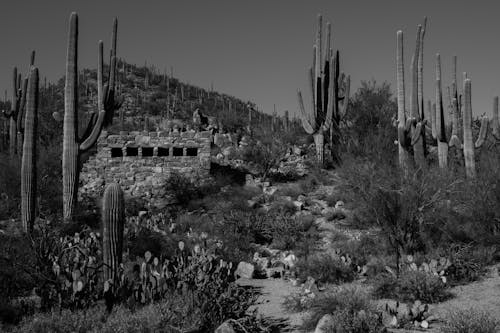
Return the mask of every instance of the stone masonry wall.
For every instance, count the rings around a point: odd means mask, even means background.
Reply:
[[[194,180],[208,178],[210,171],[210,153],[212,137],[210,132],[198,132],[190,131],[182,132],[175,131],[171,132],[121,132],[115,136],[103,131],[97,143],[97,153],[84,163],[80,177],[80,196],[84,195],[97,198],[102,196],[105,185],[114,182],[119,182],[127,197],[142,198],[148,200],[152,206],[162,207],[171,201],[165,184],[172,172],[177,172]]]

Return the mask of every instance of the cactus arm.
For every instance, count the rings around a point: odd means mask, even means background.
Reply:
[[[464,135],[463,146],[464,156],[465,160],[466,176],[469,178],[475,178],[476,174],[475,166],[474,153],[473,139],[472,134],[472,118],[471,95],[471,79],[464,79],[464,97],[465,101],[464,103],[463,126]]]
[[[459,128],[458,122],[459,124],[458,115],[458,110],[457,103],[458,103],[456,98],[452,98],[452,102],[451,103],[453,111],[453,121],[457,123],[456,127],[454,124],[454,130],[452,133],[449,143],[449,147],[453,147],[454,146],[458,149],[462,149],[462,144],[458,136],[458,126]]]
[[[411,141],[411,145],[415,145],[421,137],[422,129],[422,122],[418,122],[415,127],[414,133],[412,134]]]
[[[32,50],[30,58],[30,67],[33,66],[34,66],[35,58],[35,50]]]
[[[302,95],[300,91],[298,91],[297,94],[298,95],[299,109],[301,111],[300,116],[301,121],[304,129],[308,134],[312,135],[315,131],[315,130],[312,125],[308,119],[308,116],[305,110]]]
[[[98,138],[100,134],[103,127],[103,124],[106,113],[104,109],[103,102],[104,95],[103,86],[103,42],[99,40],[98,49],[98,59],[97,80],[98,98],[97,96],[98,104],[98,117],[97,121],[93,125],[90,135],[83,140],[79,147],[80,151],[85,151],[89,149],[94,145]],[[92,117],[90,121],[93,121]]]
[[[323,131],[326,131],[331,128],[333,120],[333,116],[334,94],[334,85],[333,83],[334,77],[332,74],[332,69],[330,66],[330,71],[328,89],[328,96],[329,102],[327,106],[327,113],[325,119],[325,121],[322,128]],[[330,57],[331,61],[331,63],[333,63],[333,59],[334,58]]]
[[[25,123],[24,140],[22,152],[21,181],[21,216],[22,228],[25,233],[33,231],[36,211],[36,207],[37,172],[36,165],[37,147],[36,148],[37,137],[38,97],[39,99],[38,91],[39,81],[38,68],[31,67],[29,75],[29,84],[27,90],[27,99]]]
[[[397,33],[397,56],[396,60],[397,64],[397,93],[398,115],[398,144],[399,166],[403,169],[404,173],[407,173],[409,168],[409,158],[408,153],[405,146],[405,126],[406,122],[405,105],[405,93],[404,70],[404,65],[403,54],[404,46],[403,33],[400,29]]]
[[[448,144],[446,140],[445,125],[444,113],[443,106],[442,89],[441,76],[441,63],[440,54],[437,54],[436,57],[436,116],[436,124],[438,152],[438,159],[439,167],[443,169],[447,168],[448,164]]]
[[[26,101],[27,97],[26,97],[28,85],[28,78],[27,76],[24,80],[22,90],[20,94],[21,97],[19,107],[17,114],[17,122],[16,124],[18,133],[22,133],[23,131],[23,122],[26,104]]]
[[[417,32],[416,45],[415,52],[412,58],[411,70],[412,76],[412,92],[410,96],[411,116],[415,119],[415,123],[411,130],[411,137],[415,139],[414,145],[412,144],[414,152],[414,161],[419,168],[425,168],[427,164],[426,163],[424,147],[424,142],[420,133],[414,133],[418,130],[416,126],[421,120],[420,110],[419,87],[420,82],[418,65],[421,54],[420,50],[421,46],[422,30],[422,26],[418,25]],[[423,129],[420,125],[420,131]]]
[[[483,144],[485,141],[487,134],[488,130],[489,120],[487,116],[483,116],[481,120],[481,125],[479,134],[478,138],[475,143],[475,148],[480,148]]]
[[[423,52],[424,40],[426,29],[427,21],[427,17],[424,17],[424,21],[420,33],[420,44],[418,62],[418,99],[420,114],[420,119],[425,119],[424,107],[423,86],[423,57],[424,53]]]
[[[345,117],[347,113],[350,95],[350,76],[349,74],[346,78],[346,80],[344,86],[344,92],[343,101],[340,112],[343,118],[344,117]]]
[[[498,110],[499,99],[497,95],[494,99],[493,108],[492,121],[491,119],[492,134],[497,140],[500,139],[500,130],[499,125],[500,127],[499,120],[499,108]]]
[[[410,97],[411,112],[411,116],[415,118],[418,122],[419,118],[418,95],[418,63],[420,51],[420,42],[422,26],[420,24],[417,29],[417,36],[416,43],[415,52],[412,57],[412,61],[411,63],[410,70],[412,74],[412,89]]]

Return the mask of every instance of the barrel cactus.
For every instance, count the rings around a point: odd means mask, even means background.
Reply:
[[[103,253],[104,273],[104,281],[110,280],[114,281],[117,277],[117,271],[121,263],[123,246],[124,223],[125,219],[124,196],[122,189],[118,184],[112,183],[106,187],[104,194],[102,211],[103,235]]]

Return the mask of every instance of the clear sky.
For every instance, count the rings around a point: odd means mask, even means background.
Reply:
[[[426,15],[429,21],[424,46],[425,58],[424,73],[425,99],[435,99],[434,71],[435,54],[440,51],[443,64],[443,83],[449,86],[452,54],[458,54],[459,73],[467,71],[472,81],[472,103],[475,114],[491,113],[493,96],[500,94],[500,5],[499,1],[429,0],[246,0],[81,0],[1,0],[0,15],[0,91],[7,89],[10,97],[12,66],[18,66],[26,73],[31,49],[37,50],[36,62],[42,76],[52,81],[64,75],[68,21],[71,11],[79,12],[80,32],[79,58],[81,67],[96,67],[98,39],[103,39],[108,49],[113,17],[119,17],[118,54],[129,62],[141,65],[146,61],[160,69],[174,67],[174,77],[208,89],[212,81],[216,90],[256,102],[260,109],[271,113],[275,103],[279,112],[288,109],[292,115],[297,112],[296,91],[299,87],[308,96],[306,69],[311,65],[317,13],[322,13],[325,20],[333,22],[333,47],[341,50],[341,69],[351,75],[352,92],[360,86],[360,81],[375,78],[378,82],[389,81],[395,89],[396,30],[402,29],[405,33],[405,50],[407,93],[409,89],[409,65],[415,42],[416,27]]]

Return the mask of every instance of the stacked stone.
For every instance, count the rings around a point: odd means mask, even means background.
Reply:
[[[208,179],[210,171],[210,157],[212,137],[210,132],[197,132],[191,131],[183,132],[123,132],[119,135],[110,135],[104,132],[98,140],[97,154],[89,159],[83,166],[80,178],[81,184],[80,189],[80,195],[86,195],[92,197],[98,197],[102,195],[105,185],[115,182],[120,185],[126,196],[147,199],[153,206],[161,207],[171,202],[166,186],[166,181],[172,173],[176,172],[193,180]],[[137,156],[128,156],[129,148],[137,148]],[[188,148],[196,148],[196,156],[187,156]],[[158,156],[159,147],[168,151],[168,156]],[[174,148],[182,152],[182,156],[174,156]],[[151,148],[147,154],[143,148]],[[117,153],[122,156],[112,157]]]

